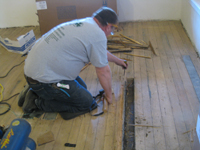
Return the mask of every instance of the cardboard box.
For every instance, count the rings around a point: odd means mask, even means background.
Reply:
[[[29,51],[35,42],[36,40],[33,30],[30,31],[24,35],[19,36],[17,39],[17,41],[14,41],[7,38],[2,38],[0,35],[0,42],[3,47],[9,51],[12,52],[23,54]]]
[[[197,119],[196,132],[195,136],[194,137],[194,142],[192,150],[200,150],[200,108],[199,111]]]
[[[39,20],[40,27],[41,33],[42,34],[46,33],[48,31],[57,25],[64,22],[76,19],[88,17],[92,16],[93,12],[94,12],[103,6],[107,6],[111,8],[117,12],[117,7],[116,0],[45,0],[47,1],[40,0],[36,0],[37,9]]]

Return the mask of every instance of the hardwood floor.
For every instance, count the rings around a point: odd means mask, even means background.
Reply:
[[[158,55],[154,55],[150,49],[135,49],[130,53],[138,55],[151,56],[151,59],[124,55],[123,53],[114,53],[117,57],[131,59],[129,66],[126,72],[126,78],[134,78],[134,85],[135,119],[135,140],[136,150],[191,150],[193,144],[191,136],[191,132],[186,132],[196,127],[196,122],[199,109],[199,101],[188,73],[182,58],[185,55],[189,55],[199,76],[200,74],[200,61],[191,42],[180,21],[149,21],[147,22],[125,22],[119,24],[123,29],[121,33],[129,37],[139,41],[151,42],[153,47]],[[114,103],[109,106],[109,111],[101,116],[95,117],[90,115],[89,113],[68,121],[63,120],[58,114],[55,120],[45,120],[43,117],[26,120],[31,124],[32,129],[30,137],[36,141],[39,136],[49,131],[53,133],[55,141],[37,147],[37,150],[62,150],[66,149],[87,150],[113,150],[122,149],[123,143],[122,141],[123,137],[124,89],[124,70],[112,63],[109,64],[112,71],[112,78],[114,95],[113,98]],[[26,83],[23,74],[23,64],[13,69],[6,78],[0,78],[0,82],[5,88],[3,94],[5,99],[21,91]],[[0,76],[4,76],[13,66],[22,62],[25,58],[18,54],[9,52],[0,45]],[[79,74],[84,80],[88,86],[88,90],[95,96],[101,88],[95,70],[94,66],[91,65]],[[4,115],[0,115],[0,124],[9,125],[14,118],[21,118],[23,113],[21,108],[17,104],[18,97],[17,96],[7,101],[11,106],[11,110]],[[7,38],[14,40],[19,36],[33,29],[37,39],[41,36],[39,27],[25,27],[19,28],[0,29],[0,37]],[[64,147],[65,143],[77,144],[75,148]],[[4,111],[6,106],[0,105],[1,111]]]

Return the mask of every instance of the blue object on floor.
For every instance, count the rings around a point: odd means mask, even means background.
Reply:
[[[183,58],[183,60],[187,69],[189,75],[191,80],[197,96],[200,103],[200,79],[198,74],[192,61],[189,55],[184,55]]]
[[[0,150],[34,150],[36,149],[36,145],[35,141],[28,137],[31,131],[31,127],[29,123],[26,120],[22,119],[16,119],[12,121],[8,129],[3,136],[3,137],[0,144]]]

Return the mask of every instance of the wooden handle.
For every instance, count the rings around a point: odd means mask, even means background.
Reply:
[[[122,34],[119,35],[121,36],[128,40],[140,45],[144,45],[143,44],[137,41],[126,36]]]
[[[138,55],[126,53],[123,54],[128,55],[139,57],[147,58],[151,59],[151,57],[147,56]]]
[[[81,72],[88,67],[91,63],[90,61],[89,63],[84,66],[81,70]]]

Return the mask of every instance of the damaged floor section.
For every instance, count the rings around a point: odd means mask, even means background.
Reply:
[[[134,121],[135,123],[134,114],[134,79],[132,78],[128,78],[127,81],[126,86],[127,84],[125,91],[125,110],[124,127],[124,146],[124,150],[135,150],[135,132]]]

